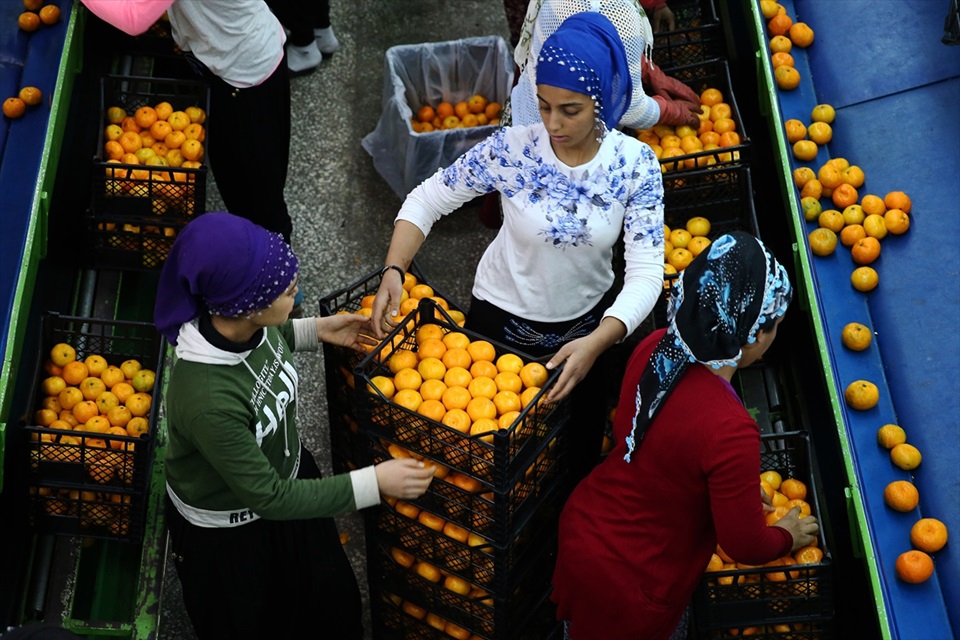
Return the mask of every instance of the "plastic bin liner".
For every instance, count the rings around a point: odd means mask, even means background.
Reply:
[[[413,132],[411,119],[420,107],[428,104],[434,107],[445,100],[455,104],[477,94],[504,105],[513,83],[514,62],[507,43],[500,36],[484,36],[444,42],[394,46],[386,51],[382,111],[376,129],[362,139],[362,146],[372,157],[376,169],[399,197],[403,198],[418,184],[441,168],[448,166],[469,148],[492,133],[496,127],[491,125],[418,133]]]

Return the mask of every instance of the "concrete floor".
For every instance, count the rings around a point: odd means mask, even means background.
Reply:
[[[293,245],[300,259],[305,311],[310,315],[319,313],[319,299],[343,287],[348,286],[382,265],[392,229],[392,222],[401,202],[374,168],[371,157],[361,148],[360,140],[374,129],[381,111],[385,51],[394,45],[453,40],[465,37],[497,35],[508,40],[507,23],[500,0],[333,0],[330,17],[342,49],[327,59],[315,73],[292,80],[293,133],[286,197],[294,222]],[[475,265],[494,234],[479,223],[476,206],[467,206],[437,226],[418,254],[418,263],[433,284],[454,300],[467,304]],[[302,400],[300,410],[302,435],[326,475],[332,473],[322,353],[298,357]],[[179,583],[172,565],[168,563],[165,577],[158,640],[188,640],[195,637],[183,607]],[[356,514],[339,519],[341,531],[350,534],[346,545],[364,596],[365,626],[371,638],[362,521]],[[210,189],[207,210],[223,209],[216,189]]]

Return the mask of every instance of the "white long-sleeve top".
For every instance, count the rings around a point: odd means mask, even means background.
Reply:
[[[523,319],[556,323],[577,318],[593,308],[614,283],[613,248],[623,230],[625,270],[623,289],[604,314],[623,321],[629,335],[652,309],[663,287],[663,189],[660,165],[649,146],[617,131],[607,132],[594,159],[572,168],[556,158],[543,123],[522,127],[504,127],[469,150],[453,164],[428,178],[408,195],[397,217],[415,225],[427,236],[434,223],[478,195],[498,190],[502,204],[503,224],[497,236],[486,249],[476,270],[473,295]]]

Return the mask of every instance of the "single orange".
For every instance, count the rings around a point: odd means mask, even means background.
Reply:
[[[469,369],[469,372],[473,378],[484,377],[491,379],[491,380],[499,373],[494,362],[487,360],[480,360],[473,362]]]
[[[684,269],[693,261],[694,257],[690,251],[684,248],[674,248],[666,258],[667,263],[676,269],[678,272]]]
[[[716,130],[716,121],[723,119],[732,119],[733,115],[730,104],[723,102],[711,105],[710,118],[714,123],[714,130]]]
[[[808,234],[808,240],[812,254],[823,257],[830,255],[835,251],[837,244],[837,234],[832,230],[825,227],[819,227]]]
[[[941,521],[935,518],[928,518],[919,519],[912,527],[910,536],[912,544],[919,550],[929,553],[935,553],[944,547],[948,540],[948,531],[946,525]]]
[[[790,500],[804,500],[807,495],[807,487],[803,482],[795,478],[787,478],[781,483],[780,491]]]
[[[22,88],[19,92],[18,97],[28,106],[36,106],[42,103],[43,94],[39,88],[32,86],[28,86]]]
[[[419,109],[416,116],[418,121],[422,123],[427,123],[431,122],[436,116],[437,118],[437,113],[434,108],[428,105],[425,105]]]
[[[840,171],[841,170],[829,161],[821,166],[817,173],[817,178],[825,188],[833,189],[843,183]]]
[[[808,162],[814,160],[818,152],[818,147],[812,140],[801,139],[794,142],[792,148],[793,155],[796,159],[804,162]]]
[[[872,344],[873,332],[864,324],[857,322],[852,322],[845,325],[842,330],[841,335],[842,344],[847,348],[853,351],[864,351]]]
[[[856,188],[847,183],[842,183],[832,189],[831,200],[838,208],[843,209],[856,203],[859,199],[859,195]]]
[[[454,105],[447,101],[443,101],[439,103],[436,109],[436,113],[439,118],[444,119],[455,114]]]
[[[54,24],[59,21],[61,14],[61,10],[55,4],[48,4],[40,9],[39,14],[39,18],[42,23],[49,26]]]
[[[26,110],[26,105],[24,101],[18,97],[10,97],[5,100],[2,107],[3,113],[7,118],[14,119],[22,117]]]
[[[768,31],[772,36],[785,35],[788,33],[794,21],[787,15],[779,13],[769,20],[767,24]]]
[[[769,42],[769,47],[772,53],[772,54],[783,53],[789,54],[792,49],[793,45],[792,41],[785,35],[778,35],[771,38]],[[791,65],[779,65],[782,66],[793,66]]]
[[[906,442],[906,437],[905,430],[897,424],[886,424],[879,428],[877,434],[877,440],[879,445],[887,449],[891,449],[897,445],[902,444]]]
[[[25,11],[18,16],[18,25],[21,30],[28,32],[32,32],[37,30],[41,24],[41,20],[38,14],[31,11]]]
[[[469,113],[476,114],[484,113],[488,102],[487,98],[479,94],[475,94],[467,100],[467,105]]]
[[[787,140],[792,143],[805,139],[807,135],[807,128],[799,119],[788,119],[784,124]]]
[[[887,209],[900,209],[909,215],[912,205],[910,197],[902,191],[893,191],[886,194],[884,198],[884,203]]]
[[[841,244],[848,247],[852,247],[860,240],[867,237],[866,233],[861,224],[848,224],[841,230],[840,237]]]
[[[491,122],[499,118],[501,114],[502,109],[502,105],[497,102],[489,102],[484,110],[484,114]]]
[[[828,209],[823,211],[817,219],[818,224],[820,227],[829,229],[835,233],[839,233],[843,229],[845,222],[842,213],[835,209]]]
[[[832,125],[836,115],[835,109],[829,104],[822,103],[815,106],[811,112],[811,121],[816,122],[825,122]]]
[[[886,504],[891,508],[900,512],[909,512],[916,508],[919,503],[919,493],[915,486],[910,482],[903,480],[897,480],[888,483],[884,490],[884,499]]]
[[[900,209],[888,209],[883,215],[884,225],[888,232],[895,235],[900,235],[906,233],[910,225],[910,220],[908,215]]]
[[[496,351],[494,347],[490,342],[483,340],[474,340],[466,347],[475,364],[478,361],[485,361],[494,362],[496,355]]]
[[[813,30],[805,23],[801,22],[796,22],[789,27],[788,32],[789,37],[794,44],[799,47],[804,48],[808,47],[813,43],[815,35]]]
[[[844,397],[848,405],[853,409],[862,411],[874,408],[879,403],[879,390],[877,385],[867,380],[856,380],[847,386],[844,393]]]
[[[766,482],[776,491],[780,489],[783,480],[781,474],[775,470],[766,470],[760,473],[760,479],[762,482]]]
[[[890,451],[891,462],[898,467],[905,470],[912,470],[918,467],[922,461],[922,456],[919,450],[914,446],[907,443],[902,443],[894,446]]]
[[[760,8],[764,19],[769,20],[778,14],[783,7],[778,3],[773,0],[760,0]]]
[[[807,182],[816,178],[815,172],[809,167],[797,167],[792,173],[793,180],[795,185],[798,189],[802,189]]]
[[[785,51],[776,51],[771,56],[771,62],[774,69],[780,66],[788,66],[795,67],[795,61],[792,55]]]
[[[934,571],[934,565],[933,561],[927,553],[917,550],[911,550],[900,554],[895,563],[895,569],[899,578],[905,582],[912,584],[919,584],[924,582],[932,576]]]
[[[819,548],[812,545],[801,547],[801,548],[794,552],[793,557],[798,564],[818,564],[823,558],[824,554]]]
[[[460,101],[454,105],[454,115],[455,115],[462,120],[470,111],[469,107],[466,101]]]
[[[807,128],[808,137],[819,145],[827,145],[832,139],[833,132],[830,124],[823,122],[812,122]]]
[[[878,286],[878,274],[872,267],[866,266],[855,268],[851,275],[851,283],[854,288],[862,292],[869,292]]]
[[[884,217],[876,214],[872,214],[865,217],[863,224],[864,229],[867,235],[875,238],[881,241],[888,233],[886,226]]]
[[[845,225],[862,225],[865,218],[865,215],[861,206],[857,204],[851,204],[844,207],[842,213]]]
[[[880,242],[875,237],[867,236],[857,241],[851,248],[851,255],[855,263],[862,265],[870,264],[880,257],[881,247]]]
[[[711,107],[719,103],[723,102],[724,98],[722,93],[718,88],[711,87],[702,91],[700,95],[700,101],[701,105],[705,105]]]
[[[865,174],[862,169],[862,168],[856,165],[851,165],[841,170],[841,177],[842,181],[858,189],[863,186],[865,179]]]

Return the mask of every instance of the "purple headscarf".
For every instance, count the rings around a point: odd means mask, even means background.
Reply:
[[[298,260],[280,234],[270,232],[244,218],[225,212],[211,212],[199,216],[188,224],[177,237],[161,271],[153,319],[158,329],[172,344],[176,344],[181,325],[196,318],[203,312],[229,317],[238,317],[267,307],[289,287],[298,271]]]
[[[536,82],[566,89],[590,96],[594,101],[598,119],[605,124],[608,130],[614,129],[628,109],[633,89],[629,65],[624,45],[613,23],[599,12],[581,12],[568,17],[542,46],[536,67]]]

